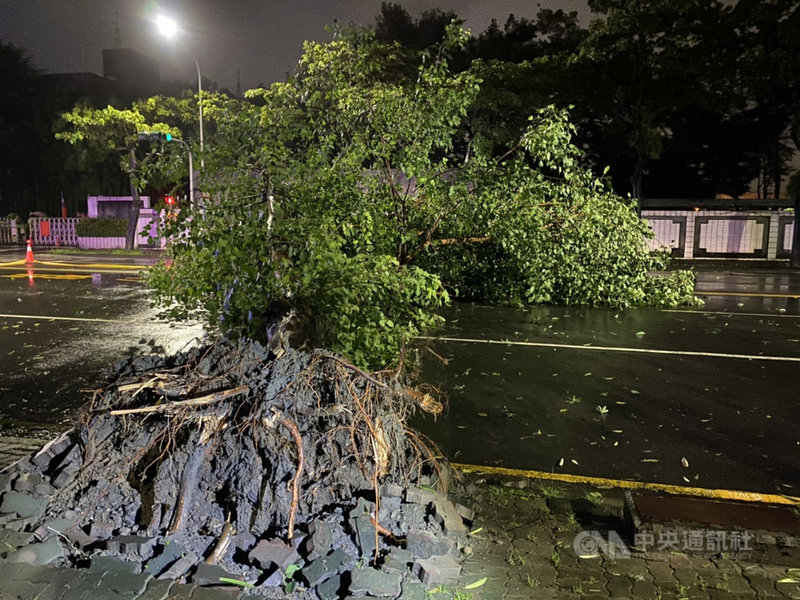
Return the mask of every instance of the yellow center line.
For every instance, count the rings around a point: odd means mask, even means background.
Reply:
[[[455,467],[467,473],[471,472],[557,481],[568,483],[591,484],[591,485],[662,492],[674,495],[682,495],[702,497],[723,500],[730,500],[788,505],[800,505],[800,498],[786,495],[759,493],[733,490],[700,488],[676,485],[587,476],[553,473],[539,471],[454,463],[450,463]]]
[[[741,312],[719,311],[682,310],[680,309],[662,309],[661,312],[672,313],[710,315],[725,317],[731,317],[742,316],[768,318],[800,318],[800,314],[772,313],[757,313]]]
[[[73,274],[65,273],[61,274],[55,273],[16,273],[9,275],[2,275],[1,277],[11,279],[28,279],[32,278],[34,279],[57,280],[82,280],[91,278],[91,274],[80,275],[82,274]]]
[[[706,291],[696,290],[695,294],[699,296],[722,296],[745,297],[781,298],[792,299],[796,299],[800,298],[800,294],[777,294],[769,293],[747,292],[734,292],[712,291]]]
[[[151,265],[129,265],[109,263],[69,263],[50,261],[39,261],[37,260],[33,262],[34,266],[38,264],[42,265],[63,267],[70,268],[101,268],[127,270],[142,270],[150,268]]]
[[[131,320],[124,320],[97,318],[79,317],[54,316],[36,315],[10,314],[0,313],[0,318],[37,320],[46,321],[61,321],[84,322],[112,323],[121,324],[132,324],[141,323],[141,321]]]
[[[789,362],[800,362],[800,357],[787,357],[767,355],[752,355],[691,351],[617,347],[547,343],[539,342],[461,338],[438,336],[417,336],[417,340],[434,341],[512,346],[535,347],[592,351],[629,353],[652,354],[734,359]]]

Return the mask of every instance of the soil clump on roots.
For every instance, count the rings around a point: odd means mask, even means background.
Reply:
[[[451,472],[438,463],[428,444],[404,425],[411,410],[442,411],[434,395],[407,387],[389,373],[369,374],[324,351],[269,351],[255,342],[220,340],[171,357],[147,356],[120,362],[106,388],[96,391],[72,429],[0,475],[0,526],[19,534],[20,548],[5,554],[6,561],[82,565],[106,554],[133,563],[143,575],[213,586],[232,585],[269,597],[343,598],[349,595],[395,597],[413,593],[417,587],[456,583],[467,544],[466,529],[473,512],[445,498]]]

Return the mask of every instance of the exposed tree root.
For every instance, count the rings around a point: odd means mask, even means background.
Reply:
[[[292,498],[289,516],[288,531],[287,538],[291,540],[294,534],[294,526],[299,498],[299,483],[304,467],[304,456],[302,439],[296,425],[288,419],[284,417],[280,420],[291,432],[297,447],[298,457],[298,463],[296,472],[292,481]]]

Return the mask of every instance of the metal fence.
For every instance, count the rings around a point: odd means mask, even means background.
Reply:
[[[0,244],[21,244],[25,242],[25,235],[24,226],[16,221],[16,219],[0,219]]]
[[[41,218],[38,217],[29,219],[30,236],[35,246],[78,246],[78,241],[76,231],[76,224],[82,219],[76,218]]]

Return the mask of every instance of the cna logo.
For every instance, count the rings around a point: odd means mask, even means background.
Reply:
[[[573,548],[576,554],[580,558],[589,558],[604,555],[608,558],[613,559],[627,559],[632,556],[627,546],[616,531],[609,531],[606,539],[598,530],[582,531],[574,537]]]

